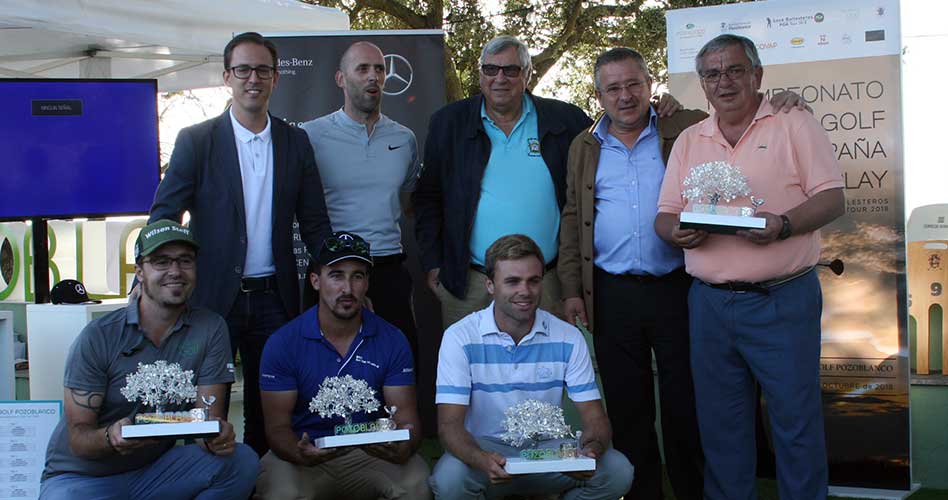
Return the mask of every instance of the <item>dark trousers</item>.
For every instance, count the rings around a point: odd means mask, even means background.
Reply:
[[[229,329],[232,354],[234,357],[239,349],[243,374],[244,394],[244,443],[248,445],[261,457],[270,449],[266,439],[259,386],[260,363],[263,349],[270,335],[289,321],[286,311],[276,290],[264,290],[239,294],[226,320]]]
[[[692,360],[702,441],[707,460],[705,491],[707,500],[757,500],[756,481],[757,448],[755,441],[755,415],[759,398],[755,390],[755,381],[759,384],[765,397],[776,457],[779,498],[783,500],[826,500],[828,492],[828,470],[820,382],[820,361],[822,296],[817,272],[811,272],[770,289],[767,294],[716,289],[698,282],[693,285],[689,297],[692,328]]]
[[[398,255],[375,257],[375,263],[370,273],[369,289],[367,294],[371,299],[375,313],[402,331],[408,340],[412,351],[416,370],[415,376],[417,381],[419,358],[417,333],[412,304],[412,279],[410,273],[403,265],[404,255]]]
[[[689,341],[687,295],[692,279],[680,269],[660,278],[645,278],[613,275],[596,267],[594,277],[595,309],[594,344],[609,416],[613,430],[613,445],[628,458],[635,468],[634,480],[626,500],[662,500],[662,471],[655,421],[656,415],[652,358],[653,350],[657,362],[663,443],[666,467],[677,500],[698,500],[702,499],[703,461],[695,411],[694,390],[689,360]]]

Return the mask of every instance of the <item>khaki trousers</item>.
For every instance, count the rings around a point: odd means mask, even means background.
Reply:
[[[427,482],[430,470],[424,460],[416,453],[403,465],[391,463],[369,455],[359,449],[354,449],[348,453],[313,467],[301,466],[284,461],[270,451],[260,460],[260,471],[256,487],[257,497],[263,500],[427,500],[432,497]]]
[[[435,294],[441,303],[442,319],[442,328],[446,329],[451,325],[471,313],[485,308],[491,303],[492,297],[487,291],[485,283],[487,275],[469,268],[464,299],[459,299],[453,295],[439,283]],[[540,308],[552,313],[558,317],[562,318],[562,295],[561,286],[555,269],[544,272]]]

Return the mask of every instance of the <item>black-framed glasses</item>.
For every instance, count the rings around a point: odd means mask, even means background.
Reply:
[[[151,264],[152,267],[159,271],[165,271],[170,269],[173,263],[177,263],[180,269],[185,270],[189,270],[195,268],[196,260],[195,256],[185,255],[176,258],[165,256],[158,256],[145,259],[144,262]]]
[[[363,240],[358,240],[346,235],[341,237],[331,236],[325,239],[323,247],[332,252],[339,252],[346,249],[350,249],[358,253],[368,255],[369,251],[369,244]]]
[[[724,71],[721,71],[714,69],[706,71],[700,74],[701,79],[707,83],[715,83],[719,82],[722,76],[726,74],[728,78],[732,81],[742,78],[746,74],[749,69],[747,66],[741,65],[735,65],[725,69]]]
[[[256,73],[258,78],[262,80],[267,80],[272,79],[275,71],[275,67],[264,65],[257,66],[241,65],[230,67],[229,69],[236,78],[241,79],[246,79],[250,78],[252,72]]]
[[[623,90],[627,90],[632,94],[638,94],[647,82],[644,80],[632,80],[634,81],[629,81],[623,84],[616,84],[610,85],[603,90],[603,93],[613,98],[620,96]]]
[[[505,65],[503,66],[491,64],[482,64],[480,69],[484,75],[492,77],[497,76],[500,71],[503,71],[504,75],[510,78],[515,78],[520,76],[522,69],[520,65]]]

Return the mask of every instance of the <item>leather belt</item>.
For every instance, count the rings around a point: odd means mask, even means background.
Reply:
[[[639,274],[614,274],[596,266],[594,269],[596,273],[600,273],[607,274],[614,279],[628,281],[633,281],[641,283],[650,283],[662,281],[672,278],[679,278],[688,276],[685,272],[684,267],[677,268],[663,275]]]
[[[782,277],[760,282],[751,282],[735,281],[717,284],[713,284],[702,281],[700,282],[707,286],[716,289],[727,290],[738,293],[754,292],[764,295],[769,295],[770,289],[787,283],[803,276],[810,272],[815,268],[811,266],[803,269],[795,273]]]
[[[275,275],[269,275],[271,276],[259,277],[247,277],[241,278],[240,285],[240,292],[247,293],[272,290],[276,289],[276,282]]]
[[[470,269],[471,269],[482,274],[487,275],[486,267],[478,264],[472,263],[469,265]],[[550,263],[546,264],[544,268],[545,272],[549,272],[555,269],[557,265],[558,261],[558,257],[553,259]]]
[[[387,255],[379,256],[372,256],[373,265],[379,265],[396,264],[394,263],[401,264],[406,258],[406,254],[402,253]]]

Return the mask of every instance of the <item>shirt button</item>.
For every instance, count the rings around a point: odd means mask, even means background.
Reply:
[[[341,358],[337,358],[337,363],[341,362]]]
[[[242,272],[242,267],[240,266],[235,266],[234,270],[236,274],[241,274]]]
[[[633,209],[637,209],[637,204],[633,204],[632,207]]]

